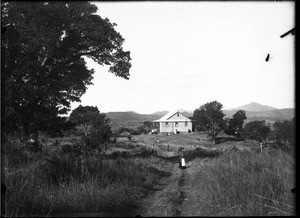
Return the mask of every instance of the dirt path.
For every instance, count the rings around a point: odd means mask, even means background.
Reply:
[[[197,170],[197,165],[193,165],[193,161],[188,162],[186,163],[187,169],[180,169],[177,162],[173,160],[168,166],[168,176],[162,177],[155,186],[142,203],[140,209],[134,214],[142,216],[194,216],[199,214],[198,208],[199,200],[198,196],[195,194],[194,187],[192,183],[194,174]]]
[[[160,136],[160,143],[155,143],[155,137],[151,135],[144,138],[144,141],[139,141],[143,146],[152,147],[153,141],[158,155],[169,163],[167,172],[171,175],[167,177],[162,177],[154,188],[141,204],[141,208],[137,211],[136,215],[145,216],[204,216],[206,202],[203,202],[203,196],[201,196],[201,187],[205,188],[205,184],[199,184],[201,181],[197,172],[201,171],[206,163],[206,158],[201,159],[197,158],[189,161],[186,163],[187,169],[180,169],[176,160],[178,157],[177,146],[163,140],[166,140]],[[229,143],[230,142],[218,145],[208,147],[204,145],[197,145],[206,150],[229,150],[233,148],[233,144],[239,150],[250,150],[241,143]],[[167,148],[166,144],[170,144],[170,152]],[[185,148],[187,150],[194,149],[189,146]],[[196,180],[197,184],[195,184]]]
[[[199,161],[190,161],[186,163],[187,169],[180,169],[177,163],[173,161],[168,167],[168,173],[172,175],[163,177],[159,180],[157,184],[141,205],[141,207],[136,213],[136,215],[145,216],[198,216],[202,213],[200,212],[201,204],[205,205],[200,201],[199,190],[195,191],[194,177],[200,166],[204,162],[197,160]],[[197,187],[199,188],[199,183]]]
[[[170,189],[176,180],[175,180],[173,175],[177,173],[175,173],[176,168],[175,168],[173,163],[168,166],[169,170],[168,171],[170,175],[165,177],[162,177],[158,182],[153,189],[148,195],[144,201],[142,202],[141,207],[136,213],[138,215],[143,216],[141,217],[148,216],[172,216],[174,212],[173,211],[173,204],[169,201],[168,196]]]
[[[192,161],[187,163],[188,167],[188,168],[183,171],[183,177],[180,189],[183,198],[182,203],[178,208],[179,213],[178,216],[199,216],[200,214],[199,207],[200,201],[199,190],[195,191],[195,185],[193,184],[195,173],[198,169],[199,163],[198,161],[197,164]]]

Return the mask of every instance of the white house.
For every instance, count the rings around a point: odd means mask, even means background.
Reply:
[[[159,125],[159,132],[161,133],[165,133],[172,132],[176,134],[178,131],[181,132],[187,132],[192,131],[192,121],[181,113],[182,112],[176,111],[175,112],[171,112],[167,114],[161,118],[153,121],[154,125],[158,127]]]

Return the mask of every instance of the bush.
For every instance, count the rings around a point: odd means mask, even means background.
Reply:
[[[3,145],[2,149],[3,159],[4,157],[6,163],[5,164],[10,167],[17,167],[21,165],[25,165],[34,160],[39,156],[39,153],[36,153],[36,147],[31,144],[32,143],[25,142],[21,142],[21,143],[16,141],[12,142],[8,141]]]
[[[198,157],[201,158],[215,158],[221,155],[224,152],[217,150],[207,150],[199,147],[193,150],[189,150],[184,152],[184,156],[186,159],[186,161],[190,161]]]

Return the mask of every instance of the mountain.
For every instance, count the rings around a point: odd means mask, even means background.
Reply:
[[[154,115],[162,115],[163,116],[167,114],[168,113],[170,112],[165,110],[163,111],[158,111],[151,114]]]
[[[110,119],[110,123],[113,130],[117,130],[121,127],[125,127],[129,128],[134,129],[140,126],[146,121],[151,121],[159,119],[163,116],[169,112],[166,111],[156,112],[152,114],[141,114],[131,111],[128,111],[124,112],[109,112],[104,114]]]
[[[194,114],[193,113],[194,111],[193,110],[189,110],[181,108],[176,110],[182,113]]]
[[[273,107],[265,105],[262,105],[258,103],[252,102],[252,103],[238,107],[233,109],[223,110],[225,117],[230,118],[239,110],[245,110],[247,118],[247,122],[254,120],[265,120],[268,122],[273,123],[280,120],[290,120],[294,118],[295,114],[295,109],[291,108],[281,109],[277,109]],[[151,114],[140,114],[133,111],[119,112],[109,112],[104,114],[110,119],[110,123],[113,130],[117,130],[121,127],[125,127],[135,129],[140,126],[146,121],[153,121],[159,119],[169,112],[165,110],[162,111],[158,111]],[[183,109],[178,109],[187,117],[193,116],[193,111]]]
[[[226,110],[222,110],[225,115],[225,117],[231,118],[238,110],[244,110],[246,114],[247,120],[247,121],[258,120],[265,120],[272,123],[276,121],[283,120],[290,120],[294,118],[295,114],[295,110],[292,108],[278,109],[267,105],[263,105],[255,102],[252,102],[252,103],[235,108]]]
[[[267,105],[263,105],[255,102],[252,102],[252,103],[238,107],[237,108],[229,109],[230,110],[237,110],[235,111],[239,110],[252,111],[263,111],[276,110],[278,109]]]
[[[258,120],[265,120],[272,123],[276,121],[283,120],[290,120],[294,118],[295,116],[295,110],[292,108],[288,108],[284,109],[269,110],[263,111],[247,111],[245,110],[247,121]],[[237,111],[238,110],[223,110],[223,112],[225,115],[225,117],[231,118]]]

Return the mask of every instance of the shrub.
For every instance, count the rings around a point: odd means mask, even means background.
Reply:
[[[39,157],[40,153],[36,153],[36,147],[31,145],[31,143],[25,142],[19,142],[15,141],[11,142],[12,141],[7,141],[7,142],[3,144],[2,151],[3,157],[5,160],[5,164],[10,167],[17,167],[25,164],[25,165]]]

